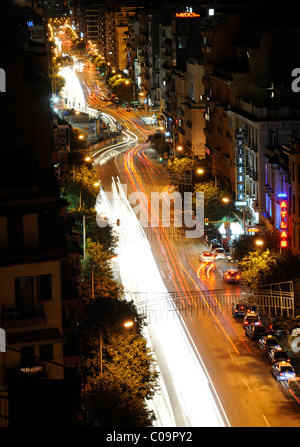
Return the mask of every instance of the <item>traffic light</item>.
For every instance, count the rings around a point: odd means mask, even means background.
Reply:
[[[205,223],[205,225],[206,227],[209,223],[209,219],[207,218],[204,219]]]

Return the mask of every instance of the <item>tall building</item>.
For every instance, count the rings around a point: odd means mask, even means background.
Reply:
[[[1,66],[6,79],[6,89],[0,96],[1,161],[0,190],[0,327],[5,330],[6,340],[5,352],[0,352],[0,376],[1,390],[8,389],[8,395],[13,399],[12,410],[16,421],[20,415],[15,413],[18,396],[15,392],[18,387],[21,400],[21,389],[31,389],[31,381],[19,389],[19,379],[45,378],[55,380],[65,379],[64,335],[63,302],[63,293],[68,277],[65,273],[65,268],[69,258],[65,221],[66,217],[65,206],[61,201],[52,161],[53,139],[53,122],[50,110],[51,86],[49,82],[47,55],[45,45],[31,38],[28,10],[20,9],[1,10],[0,21],[3,34],[0,51]],[[44,381],[46,388],[51,381]]]
[[[253,7],[245,4],[234,6],[230,9],[216,10],[203,21],[202,40],[202,48],[204,60],[204,68],[206,135],[206,146],[216,180],[224,183],[235,191],[239,209],[244,209],[252,223],[265,224],[266,198],[264,190],[265,181],[265,155],[269,147],[273,148],[288,144],[290,136],[298,137],[300,121],[298,101],[291,88],[291,71],[297,64],[297,51],[293,51],[293,47],[299,40],[299,28],[296,21],[292,19],[288,10],[283,10],[280,16],[267,6]],[[268,229],[275,234],[275,228]]]

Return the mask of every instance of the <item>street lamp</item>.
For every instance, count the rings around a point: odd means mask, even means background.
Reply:
[[[256,245],[261,247],[262,246],[264,245],[264,241],[260,239],[256,239],[255,242]]]
[[[178,147],[177,145],[177,151],[179,151],[179,152],[183,150],[183,146],[179,145]],[[176,157],[176,154],[175,155]]]

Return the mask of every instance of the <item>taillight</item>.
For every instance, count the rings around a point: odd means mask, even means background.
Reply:
[[[240,276],[238,275],[237,274],[236,279],[240,279]]]
[[[227,275],[226,278],[229,279],[230,279],[230,275]]]

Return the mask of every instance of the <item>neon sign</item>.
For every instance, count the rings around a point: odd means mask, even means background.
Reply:
[[[236,197],[237,201],[245,201],[246,196],[245,191],[245,154],[244,141],[245,137],[243,133],[236,133],[236,152],[235,156],[236,168]]]
[[[288,221],[287,200],[287,195],[285,194],[278,194],[279,203],[280,207],[280,248],[284,248],[288,247],[288,240],[287,242],[288,236]]]
[[[200,14],[199,14],[192,12],[182,12],[180,13],[176,13],[176,17],[184,18],[191,17],[200,17]]]

